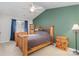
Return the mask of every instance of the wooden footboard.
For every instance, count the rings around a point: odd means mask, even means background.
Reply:
[[[26,55],[27,56],[29,51],[28,48],[28,35],[27,37],[23,37],[22,40],[22,50],[24,57]]]
[[[16,37],[16,46],[18,46],[21,50],[24,56],[26,56],[33,52],[38,50],[42,48],[51,44],[52,42],[53,41],[49,41],[41,44],[30,49],[32,50],[29,50],[28,47],[28,36],[22,37],[21,37],[17,35],[19,37]]]
[[[15,34],[15,38],[16,46],[19,46],[17,47],[22,48],[22,44],[24,43],[22,39],[24,39],[24,38],[20,36],[25,35],[27,35],[27,32],[16,32]]]
[[[28,48],[28,37],[24,37],[21,39],[22,41],[21,40],[22,44],[22,51],[24,56],[26,56],[32,53],[33,52],[37,51],[38,50],[51,44],[53,42],[47,41],[49,42],[45,42],[39,45],[32,48],[31,49],[30,51]]]
[[[29,54],[38,50],[51,44],[50,40],[49,42],[46,42],[34,47],[30,50],[29,50],[28,54]]]

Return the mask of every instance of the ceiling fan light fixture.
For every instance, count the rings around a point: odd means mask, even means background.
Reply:
[[[31,7],[30,11],[33,12],[36,10],[32,8]]]
[[[35,7],[32,3],[32,7],[30,9],[31,12],[34,12],[36,8]]]
[[[35,12],[37,10],[43,9],[43,7],[37,6],[36,7],[33,3],[30,9],[31,12]]]

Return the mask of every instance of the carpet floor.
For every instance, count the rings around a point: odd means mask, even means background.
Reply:
[[[73,50],[69,48],[67,49],[69,50],[65,51],[55,47],[56,46],[50,45],[37,51],[29,55],[30,56],[79,56],[74,53],[73,54]],[[14,42],[13,41],[8,43],[2,43],[4,44],[0,45],[0,56],[22,56],[22,53],[18,47],[16,47]]]

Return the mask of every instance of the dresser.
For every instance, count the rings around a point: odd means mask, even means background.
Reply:
[[[56,47],[59,48],[63,50],[67,50],[68,46],[68,38],[65,36],[56,36]]]

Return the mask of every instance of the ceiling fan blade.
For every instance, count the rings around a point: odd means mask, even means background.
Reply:
[[[35,9],[43,9],[43,7],[38,7]]]
[[[43,9],[43,7],[37,6],[32,3],[30,10],[32,12],[34,12],[38,9]]]

